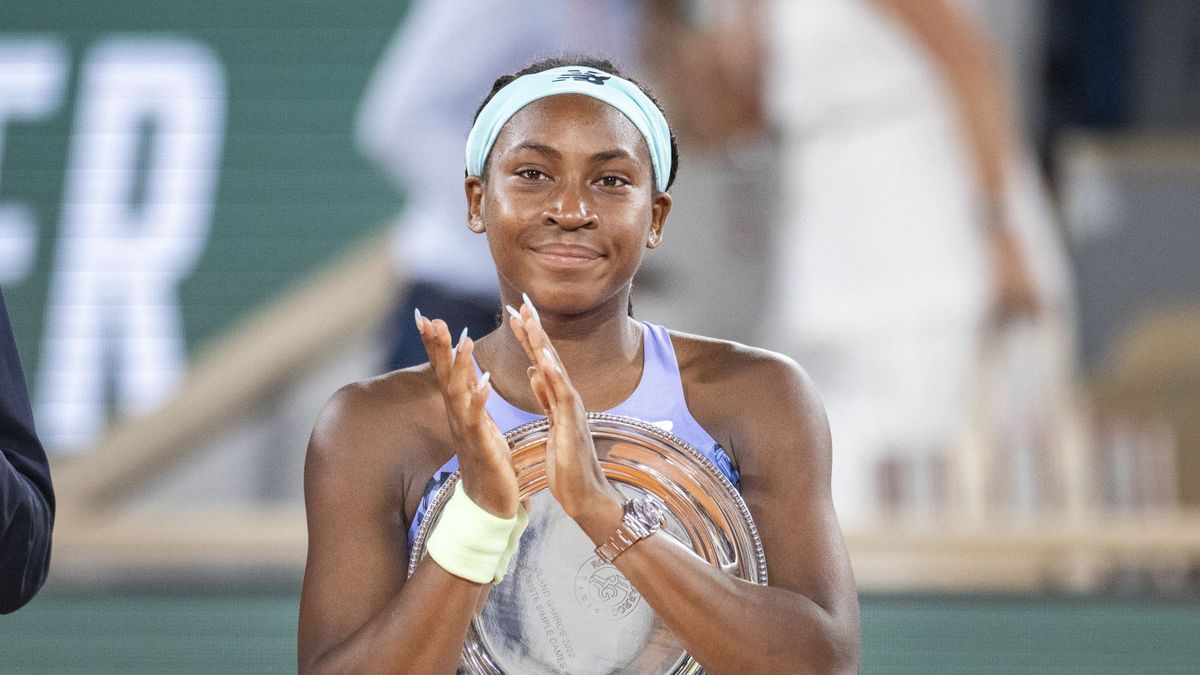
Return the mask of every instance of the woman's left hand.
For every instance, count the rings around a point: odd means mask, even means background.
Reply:
[[[599,536],[607,537],[620,521],[623,498],[607,480],[599,463],[581,398],[572,384],[532,305],[523,304],[517,316],[509,316],[510,326],[533,364],[528,370],[532,388],[549,421],[549,429],[546,445],[546,472],[551,492],[567,514],[575,520],[594,539]]]

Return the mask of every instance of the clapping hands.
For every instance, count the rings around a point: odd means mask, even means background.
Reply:
[[[526,295],[520,309],[507,306],[509,326],[531,363],[527,371],[531,388],[549,422],[545,466],[551,493],[568,515],[586,527],[585,522],[604,519],[619,511],[621,497],[607,481],[597,458],[581,397],[568,376],[532,302]],[[509,448],[503,434],[487,412],[484,404],[491,392],[489,373],[477,376],[472,357],[475,342],[464,333],[454,347],[445,321],[428,319],[417,313],[416,322],[442,393],[463,477],[464,488],[473,501],[497,516],[510,517],[516,512],[519,496]]]
[[[588,529],[585,520],[618,510],[622,499],[603,474],[591,436],[582,399],[570,380],[550,340],[530,299],[525,294],[520,311],[507,306],[510,326],[532,364],[528,369],[532,389],[549,421],[545,466],[551,492],[567,514]]]

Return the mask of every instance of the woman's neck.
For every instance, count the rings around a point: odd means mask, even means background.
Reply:
[[[588,410],[603,410],[616,406],[631,394],[640,380],[643,356],[643,336],[640,324],[627,315],[627,304],[612,302],[585,314],[564,316],[539,308],[540,318],[547,334]],[[539,410],[528,383],[527,369],[531,363],[511,329],[509,315],[505,311],[502,326],[477,344],[476,355],[481,367],[490,370],[496,387],[510,403],[529,410]],[[512,306],[519,308],[519,301]]]

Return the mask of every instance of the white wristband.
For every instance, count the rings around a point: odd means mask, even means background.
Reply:
[[[500,583],[506,575],[512,560],[519,548],[520,539],[528,524],[528,514],[523,505],[519,505],[516,517],[516,523],[509,537],[508,546],[501,556],[493,580],[494,585]]]
[[[453,495],[447,502],[428,540],[427,552],[441,567],[452,574],[477,583],[488,583],[496,578],[501,559],[509,548],[511,536],[518,521],[518,516],[506,519],[494,515],[475,504],[465,492],[461,479],[455,486]]]

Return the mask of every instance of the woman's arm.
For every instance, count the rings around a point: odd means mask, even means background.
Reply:
[[[762,3],[757,0],[728,0],[718,3],[682,2],[678,0],[654,0],[647,3],[645,35],[654,35],[643,50],[646,63],[653,76],[655,88],[665,99],[672,114],[672,127],[688,146],[698,145],[710,148],[724,148],[761,134],[765,125],[761,92],[765,43],[761,37]],[[705,105],[695,105],[695,101],[705,101]]]
[[[305,494],[309,536],[308,554],[301,600],[298,645],[300,673],[350,673],[453,672],[458,663],[472,610],[479,598],[481,586],[449,574],[427,557],[406,583],[407,558],[406,535],[401,496],[396,493],[396,476],[364,466],[374,453],[376,431],[363,423],[364,392],[343,388],[324,409],[310,442],[305,469]]]
[[[799,368],[773,360],[755,365],[728,397],[744,417],[744,426],[737,440],[743,496],[754,518],[766,553],[770,586],[761,586],[735,578],[701,560],[672,537],[661,532],[629,548],[614,563],[709,673],[832,673],[857,671],[859,654],[859,617],[856,591],[848,557],[830,497],[830,439],[824,412]],[[619,513],[605,521],[584,528],[597,545],[609,539],[620,519]]]
[[[743,496],[755,519],[767,558],[771,585],[766,587],[740,580],[708,564],[662,531],[635,544],[616,559],[615,564],[694,657],[711,673],[822,672],[856,672],[859,658],[859,613],[852,571],[830,496],[830,436],[824,412],[807,378],[793,362],[763,353],[759,356],[739,355],[738,371],[721,386],[724,399],[738,410],[734,441],[742,462]],[[582,404],[553,353],[541,351],[548,341],[524,309],[531,355],[537,362],[532,384],[551,417],[550,459],[556,466],[550,489],[597,546],[607,541],[621,522],[621,499],[612,488],[591,490],[595,449],[580,431],[586,428]],[[513,325],[520,336],[525,328]]]
[[[322,412],[311,439],[305,469],[305,493],[309,532],[309,548],[301,600],[298,645],[299,671],[306,673],[346,672],[365,673],[454,672],[459,664],[467,628],[487,586],[452,575],[426,556],[410,579],[405,579],[408,561],[402,489],[406,469],[394,459],[396,452],[417,443],[429,427],[450,425],[456,442],[466,490],[477,504],[504,518],[516,513],[516,483],[503,436],[480,438],[466,417],[481,410],[488,387],[478,387],[469,355],[473,346],[469,339],[461,342],[456,365],[445,323],[424,321],[422,332],[448,413],[416,414],[393,394],[372,390],[397,385],[380,381],[347,387],[338,392]],[[398,374],[412,381],[422,373]]]
[[[1038,294],[1027,267],[1027,263],[1006,207],[1011,178],[1009,174],[1021,142],[1009,87],[991,53],[986,38],[971,23],[969,19],[946,0],[875,0],[878,4],[899,20],[921,44],[942,74],[963,126],[975,165],[979,189],[987,207],[984,217],[991,243],[992,259],[996,275],[994,309],[995,319],[1007,319],[1033,313],[1038,309]]]

